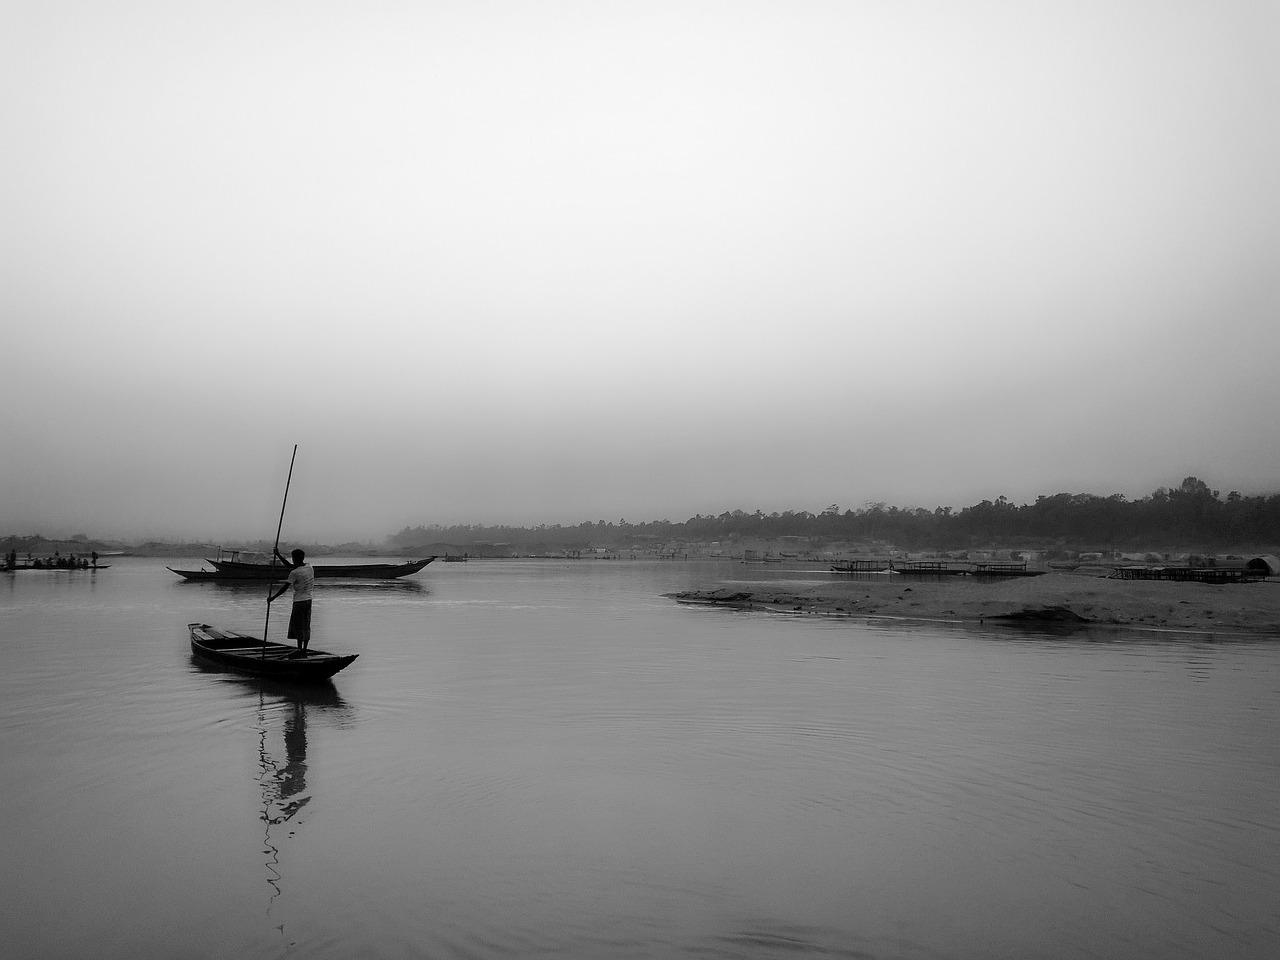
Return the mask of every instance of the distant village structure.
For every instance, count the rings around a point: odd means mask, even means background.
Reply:
[[[406,527],[379,543],[299,544],[311,555],[365,555],[436,556],[446,562],[517,557],[584,560],[650,559],[668,561],[710,560],[825,565],[840,561],[903,562],[930,559],[978,564],[1018,563],[1047,569],[1121,571],[1130,578],[1172,578],[1174,569],[1241,571],[1240,577],[1280,577],[1280,495],[1246,497],[1233,490],[1224,497],[1196,477],[1188,477],[1176,488],[1161,488],[1139,500],[1083,494],[1042,495],[1032,504],[1015,505],[1003,497],[962,508],[899,508],[875,502],[843,511],[834,503],[817,514],[802,510],[770,513],[735,510],[681,521],[587,521],[579,524],[526,527],[470,525]],[[15,535],[0,539],[0,552],[25,559],[131,553],[165,556],[196,556],[215,553],[220,547],[269,550],[269,541],[233,544],[130,544],[92,540],[80,534],[65,540]]]
[[[1003,496],[964,508],[900,508],[872,502],[851,511],[832,504],[818,514],[802,511],[767,514],[734,510],[715,516],[697,516],[682,522],[587,522],[574,526],[540,526],[536,528],[408,527],[389,538],[389,546],[414,554],[446,546],[448,552],[487,556],[714,558],[749,562],[824,561],[862,557],[887,559],[929,556],[974,562],[1011,561],[1069,566],[1093,563],[1210,565],[1254,564],[1254,570],[1269,566],[1268,557],[1280,556],[1280,495],[1246,497],[1233,490],[1224,497],[1196,477],[1188,477],[1176,488],[1161,488],[1134,502],[1119,495],[1061,494],[1040,497],[1032,504],[1014,505]]]

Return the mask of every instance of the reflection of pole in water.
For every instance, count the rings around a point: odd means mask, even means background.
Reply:
[[[285,716],[283,734],[285,757],[283,763],[274,759],[267,743],[268,724],[265,705],[260,691],[259,724],[259,780],[263,802],[261,816],[264,832],[264,853],[266,857],[267,883],[272,889],[267,911],[269,916],[274,901],[281,893],[280,851],[271,837],[272,827],[291,820],[311,799],[306,792],[307,743],[306,726],[306,705],[300,700],[292,700],[286,705],[292,709]]]

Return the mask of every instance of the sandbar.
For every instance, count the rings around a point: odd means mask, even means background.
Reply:
[[[967,623],[1042,623],[1060,626],[1117,626],[1153,630],[1280,637],[1280,579],[1217,585],[1189,582],[1119,580],[1069,573],[1051,573],[1037,577],[994,579],[977,577],[833,576],[831,583],[730,586],[667,595],[680,602],[752,610],[838,617],[888,618]]]

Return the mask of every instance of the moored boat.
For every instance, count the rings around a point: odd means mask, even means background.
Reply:
[[[181,570],[170,567],[171,572],[192,581],[249,582],[283,581],[288,575],[289,568],[279,564],[268,564],[206,558],[206,562],[213,566],[214,570]],[[436,558],[435,556],[400,564],[358,564],[314,565],[317,579],[368,579],[381,580],[396,579],[417,573]]]
[[[189,627],[192,654],[205,662],[238,672],[288,681],[311,682],[326,680],[352,663],[359,655],[338,655],[318,650],[299,651],[293,646],[272,642],[234,631],[227,631],[202,623],[189,623]]]
[[[830,571],[836,573],[855,573],[876,574],[893,572],[891,561],[871,558],[856,558],[852,559],[839,559],[831,562]]]

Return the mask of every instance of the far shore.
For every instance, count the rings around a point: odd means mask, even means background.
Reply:
[[[1118,580],[1067,573],[1052,573],[1038,577],[1001,580],[964,577],[929,578],[888,575],[855,576],[820,585],[735,586],[668,594],[679,602],[737,609],[832,617],[904,619],[964,623],[1031,623],[1067,627],[1110,626],[1216,634],[1245,634],[1280,638],[1280,579],[1221,585],[1159,581]]]

